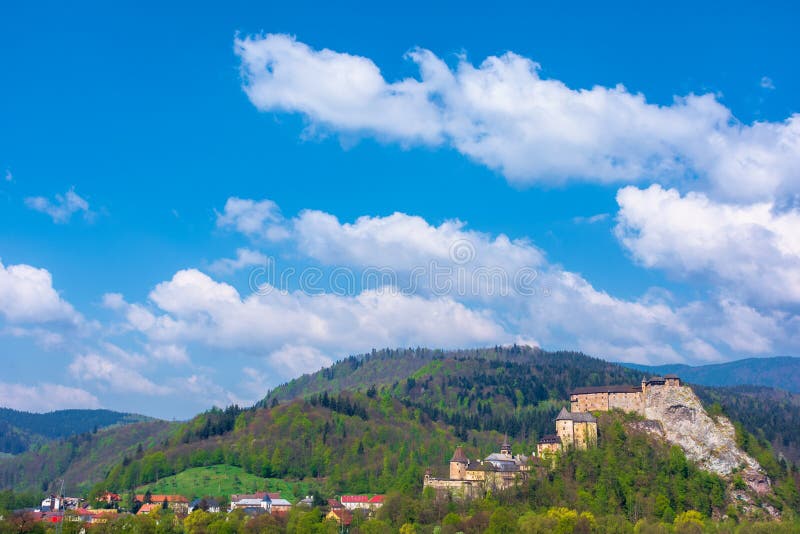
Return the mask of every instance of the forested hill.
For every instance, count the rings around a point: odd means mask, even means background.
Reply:
[[[27,450],[33,445],[37,445],[47,441],[98,430],[107,427],[151,420],[144,416],[107,410],[82,410],[78,409],[62,410],[45,413],[33,413],[4,408],[0,408],[0,452],[18,454]]]
[[[413,349],[392,349],[374,350],[369,354],[348,357],[316,373],[304,375],[276,388],[267,395],[262,404],[268,404],[273,399],[286,400],[326,391],[365,390],[371,386],[391,385],[410,378],[415,379],[432,374],[443,374],[450,371],[458,371],[457,375],[481,375],[486,368],[507,369],[507,382],[493,385],[512,392],[517,388],[529,389],[529,402],[535,402],[548,397],[565,401],[570,390],[577,386],[615,384],[638,384],[641,380],[641,373],[581,353],[565,351],[548,352],[538,348],[516,346],[447,351],[421,348]],[[451,362],[443,367],[443,362]]]
[[[278,387],[267,395],[260,405],[318,394],[351,390],[365,393],[385,391],[406,404],[454,426],[458,435],[464,437],[470,427],[507,433],[518,440],[551,432],[552,420],[560,407],[567,404],[569,391],[575,387],[610,384],[639,384],[643,372],[574,352],[550,352],[523,346],[482,349],[450,351],[423,349],[380,350],[361,356],[351,356],[315,373],[306,375]],[[714,404],[747,430],[795,463],[800,461],[800,396],[767,388],[696,387],[697,392],[708,407]]]
[[[686,382],[710,386],[731,386],[748,385],[772,387],[800,394],[800,358],[784,356],[768,358],[752,358],[717,364],[694,366],[679,364],[656,366],[649,366],[626,363],[620,364],[625,366],[652,374],[661,374],[674,373],[680,375]]]

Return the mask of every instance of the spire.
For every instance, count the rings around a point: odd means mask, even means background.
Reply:
[[[451,458],[451,462],[469,463],[468,459],[465,455],[461,446],[458,446],[455,450],[453,457]]]
[[[508,439],[508,435],[506,432],[505,437],[503,443],[501,446],[501,451],[500,449],[501,454],[511,454],[511,446]]]
[[[561,410],[556,418],[556,420],[558,420],[571,419],[570,414],[571,413],[567,412],[566,408],[562,408],[562,410]]]

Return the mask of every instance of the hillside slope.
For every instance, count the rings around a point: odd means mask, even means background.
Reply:
[[[651,374],[661,375],[671,373],[680,375],[686,382],[709,386],[729,386],[748,385],[772,387],[800,394],[800,358],[783,356],[768,358],[750,358],[724,363],[699,366],[691,366],[679,364],[656,366],[650,366],[628,363],[620,363],[624,366]]]
[[[28,450],[31,446],[41,444],[49,440],[59,439],[116,425],[121,425],[153,420],[144,416],[107,410],[82,410],[76,409],[62,410],[46,413],[33,413],[4,408],[0,408],[0,452],[18,454]]]
[[[50,441],[29,451],[13,457],[0,458],[0,489],[12,489],[16,491],[52,491],[56,486],[55,481],[61,479],[65,480],[65,488],[68,492],[85,493],[94,484],[102,480],[111,468],[123,460],[124,456],[135,454],[137,450],[146,450],[166,440],[177,427],[175,423],[160,421],[147,421],[102,429],[97,432],[74,435],[61,440]]]
[[[573,387],[612,384],[639,384],[643,372],[574,352],[550,352],[535,348],[517,346],[457,351],[438,351],[426,349],[384,350],[361,356],[352,356],[316,373],[305,375],[271,391],[260,405],[268,405],[274,401],[302,397],[326,391],[330,393],[350,388],[366,392],[370,387],[385,388],[407,405],[424,411],[433,418],[454,425],[458,435],[464,436],[467,428],[478,428],[502,432],[530,444],[535,436],[551,432],[551,422],[560,407],[567,404],[568,394]],[[715,403],[735,422],[793,462],[800,462],[800,395],[764,388],[740,387],[694,387],[695,391],[708,408]]]

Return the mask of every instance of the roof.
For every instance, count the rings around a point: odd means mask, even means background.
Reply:
[[[328,505],[333,509],[338,509],[342,508],[342,503],[335,499],[328,499]]]
[[[369,499],[370,504],[371,503],[378,503],[382,504],[384,502],[385,496],[383,495],[376,495]]]
[[[345,495],[341,497],[341,503],[365,503],[369,502],[369,497],[366,495]]]
[[[352,521],[352,514],[349,510],[343,509],[332,509],[328,515],[332,515],[336,517],[338,521],[346,526],[350,525]]]
[[[663,376],[666,379],[679,379],[678,375],[674,374],[667,374]]]
[[[140,514],[144,514],[149,513],[154,510],[161,508],[162,504],[150,503],[146,503],[141,506],[136,515]]]
[[[271,506],[275,507],[276,506],[292,506],[291,502],[285,499],[281,498],[274,498],[276,499],[271,499]]]
[[[596,393],[641,393],[641,386],[625,385],[605,385],[601,386],[580,387],[573,389],[569,395],[597,394]]]
[[[556,421],[561,420],[571,420],[574,422],[585,422],[596,423],[597,419],[589,412],[569,412],[563,407],[561,411],[556,418]]]
[[[453,457],[451,458],[451,462],[468,463],[468,459],[464,453],[462,447],[459,446],[455,449]]]
[[[560,444],[562,443],[561,439],[558,435],[552,434],[542,436],[537,443],[544,444]]]
[[[270,495],[266,492],[256,492],[252,494],[232,494],[230,497],[231,502],[238,501],[242,499],[258,499],[262,500]],[[281,494],[276,494],[279,496]]]

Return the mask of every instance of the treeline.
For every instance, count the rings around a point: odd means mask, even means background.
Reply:
[[[313,406],[320,406],[324,408],[328,408],[335,412],[341,413],[348,416],[358,416],[363,420],[367,420],[368,416],[366,408],[364,404],[352,399],[350,395],[328,395],[327,391],[321,394],[311,395],[307,400]]]
[[[232,405],[222,409],[215,407],[195,417],[182,428],[178,435],[177,440],[181,443],[188,443],[193,441],[204,440],[210,437],[222,435],[233,430],[239,415],[248,410],[253,410],[241,408],[237,405]]]

